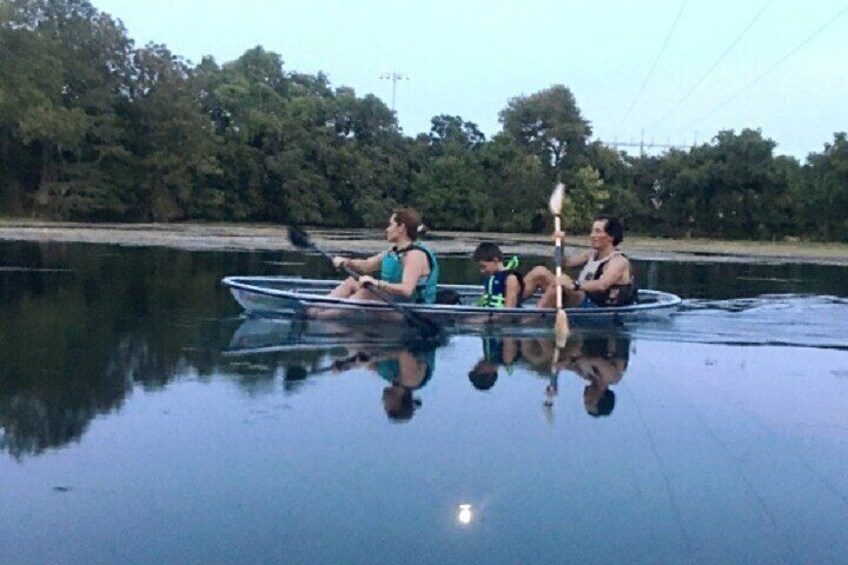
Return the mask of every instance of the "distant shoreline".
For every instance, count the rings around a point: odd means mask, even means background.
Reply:
[[[40,221],[24,219],[0,219],[0,241],[68,242],[110,244],[133,246],[159,246],[198,251],[226,250],[235,251],[277,251],[294,249],[288,240],[285,225],[191,223],[167,224],[102,224]],[[632,258],[642,260],[697,262],[802,263],[848,266],[848,245],[837,243],[730,241],[698,239],[667,239],[627,236],[621,249]],[[470,254],[478,243],[483,240],[498,242],[507,254],[549,256],[552,246],[549,236],[545,234],[446,232],[435,231],[425,240],[438,253],[452,255]],[[380,249],[384,243],[382,229],[338,229],[316,228],[309,231],[315,243],[323,249],[335,253],[369,253]],[[565,250],[583,248],[587,243],[586,235],[567,237]]]

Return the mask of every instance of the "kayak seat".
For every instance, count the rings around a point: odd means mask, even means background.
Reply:
[[[455,291],[451,289],[439,289],[436,294],[436,304],[449,305],[457,305],[461,303],[460,295]]]

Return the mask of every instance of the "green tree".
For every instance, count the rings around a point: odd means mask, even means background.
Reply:
[[[804,170],[807,181],[808,198],[806,200],[806,216],[810,228],[820,239],[848,241],[848,138],[845,132],[834,133],[833,143],[826,143],[822,153],[813,153],[808,156],[808,163]]]
[[[546,208],[552,187],[546,180],[543,169],[537,157],[529,154],[510,137],[503,134],[499,134],[479,149],[479,157],[485,178],[485,195],[493,210],[493,223],[491,227],[497,231],[539,231],[546,223],[550,214]]]
[[[223,194],[210,186],[209,179],[221,173],[215,158],[211,124],[200,111],[189,68],[181,58],[174,55],[163,45],[152,44],[135,51],[133,60],[136,77],[124,110],[127,129],[136,133],[127,143],[136,158],[141,175],[134,204],[139,219],[159,221],[181,220],[193,218],[219,218],[217,211],[223,201]]]
[[[441,229],[482,230],[493,225],[493,212],[491,203],[486,196],[481,167],[470,159],[452,155],[432,159],[425,170],[415,176],[413,181],[414,199],[412,204],[422,210],[430,226]]]
[[[610,187],[610,203],[619,214],[624,218],[628,229],[647,234],[664,235],[669,234],[660,214],[660,209],[663,203],[662,185],[659,172],[665,157],[643,155],[635,157],[628,156],[624,158],[631,184],[627,188],[614,185]]]
[[[13,75],[7,83],[15,94],[7,98],[13,101],[12,121],[0,127],[14,139],[5,141],[0,150],[13,150],[20,156],[24,172],[12,185],[13,200],[29,203],[32,210],[58,216],[68,216],[79,201],[92,200],[95,204],[83,205],[84,209],[111,199],[111,187],[100,164],[103,158],[120,149],[119,140],[121,133],[116,125],[115,103],[125,90],[131,77],[129,55],[132,45],[122,25],[96,10],[89,2],[77,0],[55,1],[15,0],[9,3],[5,18],[0,26],[1,43],[12,42],[11,57],[4,59],[0,73]],[[29,81],[20,75],[36,77]]]
[[[431,154],[439,156],[449,154],[460,154],[478,149],[485,143],[485,137],[474,122],[465,121],[459,116],[438,115],[431,119],[431,128],[428,138]]]
[[[590,166],[579,168],[572,177],[572,182],[566,185],[565,195],[562,212],[563,228],[573,231],[582,231],[587,228],[591,221],[605,206],[609,199],[609,194],[604,186],[604,182],[597,170]]]
[[[683,231],[687,236],[693,233],[753,238],[768,237],[776,234],[772,209],[786,191],[786,176],[781,176],[778,164],[773,155],[774,141],[763,138],[759,130],[746,129],[736,135],[732,130],[719,132],[712,143],[693,148],[689,152],[671,151],[662,159],[657,184],[657,201],[660,207],[660,217],[672,232]]]
[[[519,96],[509,100],[506,108],[500,112],[500,117],[505,133],[511,136],[531,153],[539,157],[549,181],[552,182],[559,178],[566,180],[567,173],[573,173],[584,164],[587,140],[592,132],[589,122],[583,118],[571,91],[563,85],[556,85],[529,96]]]

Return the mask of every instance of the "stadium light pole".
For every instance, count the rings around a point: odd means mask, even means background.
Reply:
[[[395,112],[396,90],[397,81],[402,80],[409,80],[409,77],[405,74],[394,71],[386,72],[381,74],[379,78],[382,80],[392,80],[392,88],[391,109],[394,114]]]

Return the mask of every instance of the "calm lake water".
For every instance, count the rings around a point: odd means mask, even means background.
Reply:
[[[189,252],[157,248],[0,242],[0,563],[558,563],[562,562],[845,563],[848,549],[848,268],[803,265],[636,262],[642,286],[675,292],[687,299],[682,309],[667,320],[620,331],[575,332],[560,352],[547,337],[450,336],[440,343],[423,345],[391,329],[284,320],[247,320],[219,282],[226,275],[298,274],[324,278],[334,274],[322,258],[294,253]],[[446,282],[476,283],[480,279],[469,259],[443,259]]]

